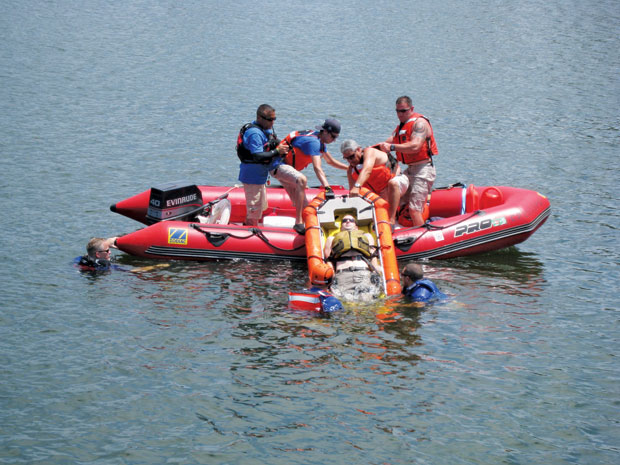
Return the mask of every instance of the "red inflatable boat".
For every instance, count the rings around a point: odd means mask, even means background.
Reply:
[[[286,192],[280,187],[267,187],[269,207],[263,219],[263,225],[257,228],[242,225],[246,213],[243,187],[199,186],[180,183],[171,183],[150,189],[110,206],[111,210],[148,225],[142,229],[118,238],[117,247],[128,254],[149,258],[201,260],[217,259],[306,260],[305,238],[293,229],[295,211]],[[497,250],[523,242],[545,222],[550,213],[550,204],[546,197],[534,191],[502,186],[483,187],[460,184],[433,190],[427,208],[428,221],[424,226],[397,228],[392,234],[397,258],[416,259],[427,258],[431,259],[450,258]],[[309,188],[306,193],[309,203],[322,190]],[[341,187],[334,187],[335,196],[348,196],[348,191]]]

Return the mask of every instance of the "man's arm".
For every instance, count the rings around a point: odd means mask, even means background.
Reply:
[[[285,155],[288,151],[288,145],[284,144],[280,144],[277,148],[268,151],[264,151],[264,140],[262,135],[257,131],[252,131],[243,142],[256,161],[267,163],[272,159],[277,156]],[[251,127],[246,133],[251,131]]]
[[[376,161],[376,156],[373,150],[369,150],[369,148],[365,148],[362,153],[363,153],[363,162],[362,169],[359,174],[356,184],[363,186],[370,176],[371,172],[375,165]],[[359,190],[360,188],[350,183],[350,196],[355,197],[359,195]],[[353,186],[351,189],[351,184]]]
[[[405,153],[416,153],[421,150],[426,140],[428,132],[428,125],[427,121],[423,118],[418,118],[413,127],[411,135],[411,140],[405,143],[401,144],[393,144],[395,151]]]
[[[329,183],[323,170],[321,164],[321,156],[312,156],[311,158],[313,167],[316,175],[319,181],[323,187],[328,187]]]
[[[329,236],[326,241],[324,248],[324,258],[326,259],[330,257],[332,247],[333,239],[334,236]]]
[[[353,188],[356,181],[354,179],[352,175],[353,169],[353,168],[351,165],[347,170],[347,176],[349,188],[350,191]]]
[[[349,165],[335,159],[328,151],[322,153],[322,154],[329,165],[330,165],[337,168],[347,170],[349,166]]]

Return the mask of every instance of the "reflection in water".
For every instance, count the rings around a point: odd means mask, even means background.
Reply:
[[[499,278],[516,283],[528,283],[535,280],[540,277],[544,270],[544,266],[534,253],[521,252],[517,247],[512,247],[486,254],[458,258],[453,260],[431,263],[439,263],[448,265],[455,272],[473,273],[481,278]]]
[[[492,299],[508,297],[508,303],[516,298],[534,301],[540,298],[545,289],[544,266],[535,254],[522,252],[515,247],[502,250],[487,254],[442,261],[427,261],[423,263],[426,277],[434,281],[442,291],[446,292],[459,302],[460,295],[488,297]]]
[[[158,331],[135,335],[135,345],[141,349],[142,366],[154,372],[176,372],[181,379],[193,380],[190,384],[205,383],[205,392],[195,394],[194,413],[216,437],[209,442],[227,447],[268,437],[274,448],[287,452],[317,451],[315,444],[300,440],[308,431],[333,430],[333,425],[356,425],[348,430],[348,447],[361,450],[381,445],[368,437],[367,431],[378,431],[413,442],[427,440],[426,429],[415,423],[422,416],[441,415],[443,400],[436,398],[432,384],[478,371],[461,354],[474,352],[479,357],[511,357],[492,371],[521,371],[520,358],[532,356],[515,339],[498,346],[485,342],[489,333],[503,333],[508,337],[535,332],[540,325],[529,305],[534,306],[544,288],[543,266],[535,256],[514,250],[458,260],[424,262],[426,275],[451,297],[446,302],[420,307],[399,297],[381,301],[378,306],[351,306],[327,318],[287,310],[287,291],[307,286],[307,272],[303,263],[265,263],[244,261],[208,262],[171,262],[168,268],[153,268],[123,276],[137,298],[140,312]],[[126,265],[146,267],[153,262],[131,260]],[[394,405],[402,410],[395,414]]]

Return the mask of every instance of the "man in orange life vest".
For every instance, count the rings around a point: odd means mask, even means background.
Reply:
[[[407,96],[401,96],[396,101],[396,111],[400,123],[389,138],[380,144],[380,149],[386,152],[395,152],[398,160],[408,166],[405,172],[409,180],[409,195],[408,202],[409,210],[414,226],[422,225],[424,220],[422,215],[427,197],[430,193],[436,177],[436,173],[432,158],[438,153],[433,131],[429,120],[424,116],[415,112],[411,99]]]
[[[307,185],[307,178],[301,172],[305,167],[312,163],[317,178],[326,191],[332,190],[321,166],[321,158],[324,157],[328,164],[341,169],[347,169],[347,165],[333,158],[326,148],[326,144],[334,142],[340,133],[341,126],[338,120],[330,118],[325,120],[324,125],[316,127],[317,131],[308,130],[304,131],[295,131],[287,135],[282,141],[280,146],[290,147],[284,159],[277,162],[275,167],[269,173],[283,185],[296,209],[296,216],[294,229],[301,234],[305,233],[302,217],[303,208],[308,204],[305,192]]]
[[[394,225],[396,221],[396,213],[402,196],[406,193],[409,183],[407,176],[400,173],[400,167],[394,158],[390,159],[387,153],[372,147],[361,148],[354,139],[346,139],[341,145],[340,149],[344,158],[349,164],[347,171],[350,193],[351,197],[358,196],[360,187],[370,189],[389,203],[389,222]]]

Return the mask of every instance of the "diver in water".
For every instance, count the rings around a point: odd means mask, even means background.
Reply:
[[[374,239],[371,234],[359,230],[356,220],[352,215],[347,214],[342,218],[340,231],[327,239],[324,249],[324,255],[334,267],[335,275],[331,288],[332,293],[337,297],[346,301],[369,302],[378,298],[382,294],[381,278],[377,259],[374,253],[375,245]]]
[[[110,248],[116,248],[115,242],[118,237],[104,238],[93,237],[88,243],[86,247],[88,253],[76,259],[76,263],[80,268],[84,270],[101,271],[108,270],[114,267],[111,262],[111,255]]]
[[[401,273],[403,278],[402,281],[403,287],[402,292],[406,297],[415,302],[423,302],[425,303],[433,300],[446,298],[446,295],[441,292],[431,280],[422,278],[424,275],[422,267],[418,264],[410,263],[404,267]]]

